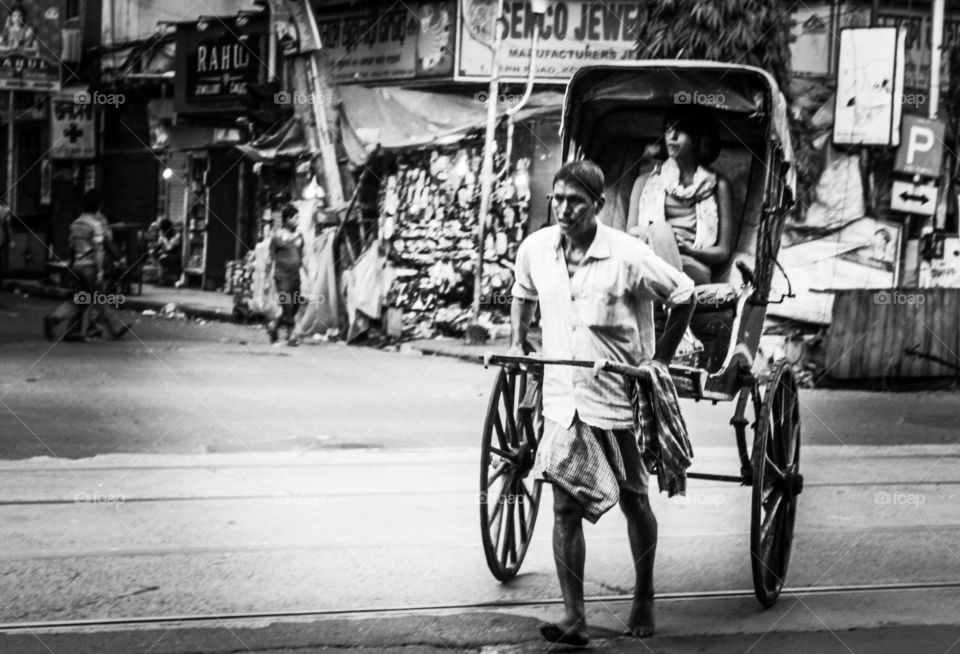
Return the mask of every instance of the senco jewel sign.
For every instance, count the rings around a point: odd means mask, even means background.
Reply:
[[[186,115],[220,115],[233,112],[241,113],[246,106],[248,85],[258,83],[265,74],[267,21],[262,16],[241,15],[209,19],[195,23],[178,24],[175,93],[175,106],[177,113]]]

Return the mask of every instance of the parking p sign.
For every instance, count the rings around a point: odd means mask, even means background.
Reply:
[[[903,117],[901,141],[897,151],[894,166],[894,172],[931,177],[939,177],[942,161],[945,126],[942,121],[907,115]]]

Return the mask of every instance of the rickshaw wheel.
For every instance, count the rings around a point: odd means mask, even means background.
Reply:
[[[535,525],[541,493],[541,482],[529,478],[542,430],[540,414],[540,371],[530,372],[513,368],[501,368],[492,390],[483,429],[480,480],[480,519],[483,548],[489,569],[499,581],[508,581],[517,574],[527,551]]]
[[[775,603],[781,591],[788,567],[792,542],[798,495],[802,491],[803,479],[799,472],[800,436],[800,415],[796,380],[789,362],[782,359],[774,365],[756,425],[752,459],[752,484],[751,561],[755,594],[760,603],[769,608]]]

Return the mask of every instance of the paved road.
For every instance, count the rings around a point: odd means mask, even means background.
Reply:
[[[349,447],[476,447],[493,373],[462,361],[323,343],[293,348],[269,346],[264,331],[256,327],[152,318],[127,314],[134,332],[123,341],[91,344],[47,343],[40,335],[41,316],[56,303],[0,293],[0,445],[0,458],[51,456],[74,458],[112,452],[180,453],[327,449]],[[839,391],[803,391],[801,396],[804,443],[815,445],[955,444],[960,440],[960,394],[948,392],[900,394]],[[730,405],[684,402],[684,410],[696,447],[733,446]]]
[[[0,622],[225,612],[354,609],[502,601],[555,601],[557,594],[549,543],[549,511],[545,509],[521,576],[508,586],[493,581],[482,560],[476,518],[477,436],[492,372],[462,361],[324,344],[291,349],[270,347],[257,328],[135,317],[134,338],[118,343],[52,345],[40,339],[36,327],[52,303],[0,294],[0,568]],[[792,586],[960,581],[958,396],[950,393],[892,394],[814,391],[802,393],[806,486],[801,503],[789,581]],[[662,650],[700,651],[713,640],[672,642],[684,633],[724,634],[722,651],[745,651],[758,640],[787,651],[863,649],[883,638],[938,646],[956,631],[848,633],[835,640],[768,632],[955,624],[958,592],[949,590],[848,597],[821,605],[803,597],[764,614],[751,598],[709,606],[664,602]],[[507,643],[519,651],[537,649],[532,618],[556,616],[553,603],[518,615],[449,613],[413,623],[379,613],[361,622],[318,622],[301,628],[277,626],[233,643],[236,632],[175,630],[155,651],[269,651],[271,647],[385,648],[402,645],[477,651],[482,644]],[[695,481],[686,500],[653,499],[662,527],[657,570],[659,593],[750,589],[748,488]],[[632,581],[622,518],[614,512],[588,530],[588,594],[608,598],[626,593]],[[696,469],[729,473],[737,470],[729,425],[730,407],[688,403],[683,407],[696,442]],[[145,651],[149,647],[100,634],[81,639],[41,638],[52,652]],[[591,605],[599,629],[616,629],[625,607],[611,603],[606,609]],[[0,642],[0,651],[36,651],[38,640],[22,636]],[[612,648],[647,651],[612,641]],[[168,631],[149,632],[158,643]]]

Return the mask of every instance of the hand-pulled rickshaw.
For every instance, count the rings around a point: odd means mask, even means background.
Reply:
[[[680,104],[697,104],[711,112],[720,126],[720,154],[711,167],[730,179],[734,192],[735,248],[729,263],[714,270],[713,284],[696,287],[697,308],[690,326],[704,344],[695,361],[670,364],[670,372],[680,398],[734,403],[733,429],[740,460],[739,475],[688,472],[688,478],[740,483],[752,487],[750,554],[755,597],[767,608],[777,601],[788,568],[797,503],[804,481],[799,471],[800,416],[795,375],[787,360],[774,362],[763,390],[754,369],[785,220],[794,207],[795,183],[785,101],[772,77],[765,70],[741,65],[691,61],[648,61],[585,67],[574,74],[566,89],[561,129],[564,162],[589,157],[603,168],[607,182],[603,222],[623,228],[630,190],[646,147],[660,138],[665,113]],[[505,582],[516,575],[524,559],[536,523],[541,487],[530,475],[542,430],[540,382],[545,364],[593,367],[598,362],[487,355],[484,362],[501,366],[491,393],[482,438],[480,513],[483,546],[489,568],[496,578]],[[599,362],[602,369],[637,377],[642,369],[619,363]],[[747,427],[753,430],[752,444],[747,440]]]

